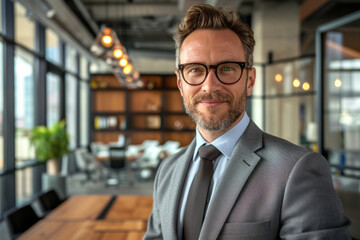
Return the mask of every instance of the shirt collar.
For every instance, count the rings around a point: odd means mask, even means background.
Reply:
[[[217,148],[225,157],[229,159],[237,142],[242,135],[245,130],[250,122],[250,118],[248,116],[246,112],[245,112],[244,116],[235,126],[213,141],[214,142],[209,143],[205,141],[198,130],[198,128],[196,128],[196,145],[193,158],[194,162],[197,158],[198,149],[203,145],[210,144],[211,144]]]

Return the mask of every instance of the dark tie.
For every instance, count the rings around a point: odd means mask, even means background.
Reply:
[[[203,221],[204,217],[205,210],[207,203],[208,193],[213,174],[213,160],[219,156],[220,152],[217,148],[212,145],[207,145],[199,148],[200,163],[198,171],[195,176],[192,183],[190,188],[189,193],[186,204],[184,218],[184,240],[197,240],[199,236]]]

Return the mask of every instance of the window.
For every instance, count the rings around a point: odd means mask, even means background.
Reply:
[[[65,60],[66,70],[67,70],[73,73],[77,73],[77,65],[76,56],[77,54],[75,49],[71,46],[67,44],[65,48],[65,56],[66,62]]]
[[[61,106],[60,101],[60,76],[55,74],[51,72],[48,72],[46,76],[46,88],[47,88],[46,92],[47,104],[46,108],[47,120],[47,126],[50,126],[57,122],[61,120],[60,117],[60,110]]]
[[[3,121],[4,103],[4,92],[3,85],[4,87],[3,76],[3,44],[0,40],[0,170],[3,169],[4,163],[4,146],[3,127]]]
[[[56,64],[60,65],[61,63],[60,55],[61,51],[60,44],[60,39],[58,35],[52,30],[48,28],[47,28],[45,33],[46,35],[46,59]]]
[[[359,156],[360,142],[360,89],[359,85],[360,69],[360,46],[354,42],[360,37],[360,30],[354,26],[360,25],[360,20],[358,20],[324,33],[323,41],[324,47],[324,89],[324,149],[327,153],[331,165],[344,165],[350,169],[337,169],[340,174],[359,177],[360,171],[351,169],[352,168],[359,168],[360,164]]]
[[[3,19],[2,14],[2,0],[0,0],[0,32],[2,32],[2,17]]]
[[[277,136],[284,138],[296,144],[316,151],[317,136],[315,118],[315,103],[314,68],[314,58],[306,57],[284,63],[276,63],[268,65],[265,68],[265,112],[264,123],[265,121],[265,131]],[[295,128],[294,126],[300,126]]]
[[[30,200],[33,192],[32,180],[33,176],[33,168],[29,167],[27,167],[27,168],[19,170],[16,171],[16,205],[18,206],[22,206],[22,205]]]
[[[33,56],[24,51],[20,48],[16,47],[15,50],[15,59],[14,63],[15,71],[15,130],[15,152],[16,164],[20,164],[24,161],[28,160],[35,157],[34,152],[30,148],[30,131],[34,126],[34,83],[33,70],[34,60]]]
[[[23,6],[18,2],[15,2],[14,7],[15,17],[14,22],[15,20],[15,42],[16,42],[32,50],[34,50],[35,34],[35,24],[33,20],[31,18],[31,13]]]
[[[86,58],[82,56],[81,55],[80,62],[80,78],[84,80],[89,80],[88,77],[89,79],[88,68],[88,62]]]
[[[77,90],[77,82],[76,78],[72,75],[67,73],[66,78],[66,110],[66,121],[67,131],[70,136],[70,149],[75,149],[78,135],[77,137],[77,130],[76,126],[77,122]]]
[[[80,135],[80,144],[81,146],[85,146],[89,144],[89,86],[88,82],[81,81],[80,84]]]

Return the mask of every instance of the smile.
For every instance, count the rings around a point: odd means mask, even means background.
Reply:
[[[200,103],[206,106],[217,106],[222,104],[226,102],[222,100],[212,99],[208,99],[206,100],[202,100]]]

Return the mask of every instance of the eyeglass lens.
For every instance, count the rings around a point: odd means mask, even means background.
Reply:
[[[238,63],[223,63],[221,64],[216,66],[215,72],[219,80],[224,83],[229,84],[234,83],[239,80],[242,74],[243,69],[241,67]],[[205,79],[208,73],[208,67],[202,64],[187,64],[189,65],[184,65],[183,72],[183,74],[184,80],[190,84],[201,84]]]

